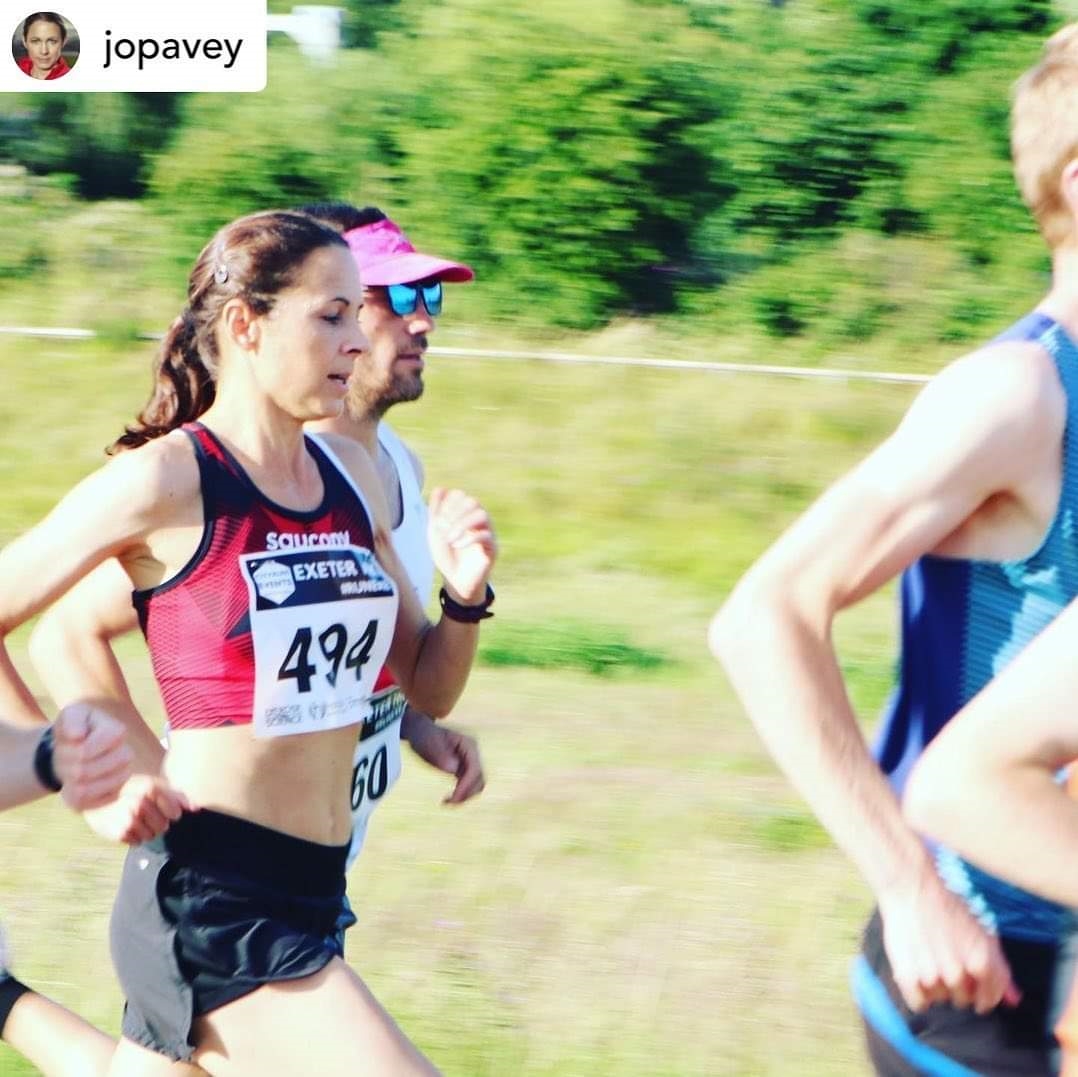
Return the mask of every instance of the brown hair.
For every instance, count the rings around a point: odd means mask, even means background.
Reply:
[[[162,343],[154,367],[155,382],[153,392],[137,418],[111,446],[109,453],[138,446],[196,419],[208,409],[215,399],[218,357],[217,322],[227,301],[241,297],[257,316],[272,310],[276,294],[294,284],[307,257],[320,248],[337,245],[348,248],[339,234],[306,215],[293,212],[273,211],[245,216],[222,228],[200,253],[189,279],[186,308],[173,322]]]
[[[1052,250],[1075,241],[1075,226],[1072,212],[1063,198],[1061,187],[1062,173],[1068,163],[1078,157],[1078,24],[1071,24],[1053,36],[1046,44],[1039,63],[1023,75],[1016,85],[1012,106],[1011,145],[1015,176],[1023,198],[1033,214],[1048,245]]]
[[[387,219],[386,213],[376,207],[368,206],[361,209],[350,203],[342,202],[323,202],[306,204],[296,208],[296,212],[303,213],[343,234],[357,228]]]
[[[23,21],[22,36],[25,45],[30,28],[35,22],[43,21],[57,25],[61,35],[61,44],[66,43],[68,33],[62,18],[57,13],[48,11],[34,12]]]

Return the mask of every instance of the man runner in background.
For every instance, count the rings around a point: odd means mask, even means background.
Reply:
[[[711,623],[710,641],[768,749],[866,879],[878,902],[853,974],[855,995],[864,1019],[873,1062],[879,1074],[1052,1074],[1057,1068],[1053,1005],[1064,970],[1059,945],[1072,929],[1070,911],[984,873],[945,848],[932,852],[903,818],[898,798],[920,752],[958,710],[1078,594],[1078,236],[1078,65],[1063,51],[1050,46],[1043,61],[1018,84],[1012,118],[1012,151],[1017,182],[1053,254],[1053,288],[1032,313],[991,344],[950,364],[923,390],[894,434],[819,499],[748,572]],[[830,631],[837,614],[902,574],[902,648],[899,681],[873,755],[867,749],[843,683]]]

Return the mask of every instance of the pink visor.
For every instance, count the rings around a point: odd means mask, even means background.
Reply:
[[[474,271],[466,265],[416,251],[399,227],[388,218],[345,232],[343,236],[354,256],[359,268],[363,284],[369,286],[386,286],[396,284],[407,284],[433,278],[448,282],[464,282],[474,279]]]

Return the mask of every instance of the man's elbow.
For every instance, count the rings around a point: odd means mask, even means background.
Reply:
[[[791,602],[792,589],[782,587],[777,581],[750,576],[740,582],[712,618],[708,631],[708,646],[715,659],[729,672],[738,666],[743,655],[759,646],[758,638],[768,635],[778,621],[799,617]]]
[[[717,662],[725,668],[729,667],[731,642],[734,635],[728,605],[724,603],[714,615],[711,620],[707,634],[708,648]]]
[[[727,597],[711,619],[707,636],[709,650],[713,656],[724,668],[729,669],[739,642],[743,637],[748,625],[750,601],[745,597],[746,583],[743,579]]]

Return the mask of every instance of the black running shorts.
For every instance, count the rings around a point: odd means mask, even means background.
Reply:
[[[129,850],[109,927],[113,960],[126,997],[122,1031],[127,1039],[178,1061],[192,1058],[191,1028],[194,1018],[239,998],[270,982],[302,978],[318,972],[341,952],[338,922],[342,914],[348,844],[336,848],[312,843],[221,813],[206,810],[183,815],[163,837]]]

